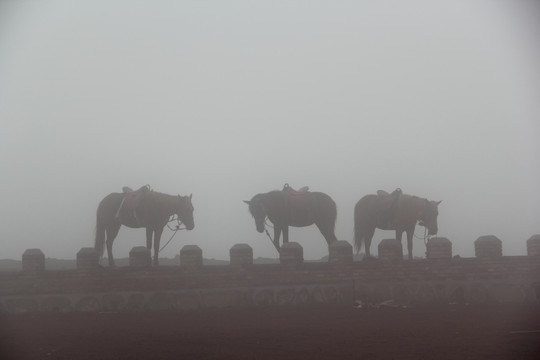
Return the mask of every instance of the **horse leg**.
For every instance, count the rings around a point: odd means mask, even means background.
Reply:
[[[412,239],[414,232],[414,227],[411,232],[411,229],[404,230],[400,229],[401,230],[396,230],[396,239],[399,245],[402,246],[402,235],[404,231],[405,231],[407,235],[407,239],[408,259],[411,260],[412,258]]]
[[[274,245],[279,252],[280,244],[279,246],[279,241],[281,234],[282,230],[280,226],[274,225],[274,237],[273,239]],[[287,242],[288,240],[288,231],[286,231],[284,229],[284,243],[285,241],[285,233],[287,232]]]
[[[162,227],[161,229],[156,229],[154,232],[154,263],[153,261],[154,266],[158,266],[159,264],[159,257],[160,239],[163,231]]]
[[[316,223],[316,225],[319,230],[327,242],[328,246],[329,245],[333,242],[338,240],[337,239],[334,232],[332,231],[330,226],[327,225],[329,224],[320,223]]]
[[[408,258],[410,260],[414,259],[413,258],[413,254],[412,251],[413,247],[413,243],[414,227],[413,229],[409,229],[406,231],[407,237]]]
[[[115,264],[113,256],[112,249],[113,242],[117,235],[121,226],[120,224],[112,224],[106,228],[106,236],[107,234],[106,244],[109,266],[114,268]]]
[[[367,258],[367,259],[371,258],[370,249],[371,244],[375,231],[375,227],[371,228],[366,229],[363,235],[364,239],[365,253],[365,258]]]
[[[152,241],[153,231],[152,229],[147,227],[146,230],[146,245],[148,250],[151,250],[152,248]]]
[[[397,243],[401,246],[402,246],[402,234],[403,230],[397,230],[397,228],[395,234]]]

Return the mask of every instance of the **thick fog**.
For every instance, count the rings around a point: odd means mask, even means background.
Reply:
[[[353,207],[361,197],[380,189],[391,191],[398,187],[406,193],[443,201],[439,207],[439,235],[452,240],[454,254],[474,256],[474,239],[490,233],[502,239],[504,255],[526,255],[526,239],[540,231],[540,8],[534,1],[364,2],[299,1],[85,2],[12,2],[0,4],[0,157],[2,193],[0,204],[0,258],[19,259],[26,248],[41,248],[48,258],[74,258],[80,248],[94,246],[95,209],[103,197],[126,186],[137,188],[146,184],[163,193],[193,195],[195,230],[179,232],[160,256],[173,258],[187,244],[199,245],[205,258],[229,259],[229,250],[235,243],[247,243],[254,249],[254,257],[278,257],[266,234],[259,234],[244,202],[256,194],[282,188],[284,183],[329,194],[338,205],[337,238],[353,242]],[[326,242],[315,226],[290,229],[290,239],[303,245],[305,259],[318,259],[328,254]],[[114,246],[115,258],[127,257],[131,247],[145,245],[145,231],[122,228]],[[375,254],[379,240],[395,236],[391,231],[377,230],[371,247]],[[414,255],[425,256],[423,240],[414,240]],[[165,230],[162,245],[173,234]],[[417,227],[417,235],[423,236],[423,228]]]

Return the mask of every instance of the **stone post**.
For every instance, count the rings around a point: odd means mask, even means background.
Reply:
[[[199,246],[195,245],[185,245],[180,252],[180,266],[187,268],[197,268],[203,266],[202,250]]]
[[[288,266],[297,266],[303,264],[304,259],[303,256],[303,250],[302,246],[298,243],[294,242],[283,243],[280,249],[280,261],[281,265]]]
[[[41,249],[27,249],[22,256],[22,267],[23,271],[45,271],[45,258],[44,254]]]
[[[527,255],[529,256],[533,256],[540,257],[540,234],[538,234],[531,236],[527,241]]]
[[[485,235],[487,236],[482,236],[477,239],[474,243],[475,249],[475,256],[478,258],[491,258],[502,257],[502,241],[493,235]]]
[[[343,240],[333,241],[329,246],[329,263],[349,263],[353,261],[353,252],[351,244],[347,241]]]
[[[253,249],[247,244],[243,243],[241,244],[235,244],[230,250],[230,265],[237,266],[246,266],[253,265]]]
[[[129,266],[134,267],[150,267],[152,263],[151,256],[151,251],[143,246],[137,246],[132,248],[129,254]]]
[[[76,259],[77,270],[84,270],[97,268],[99,264],[99,255],[97,251],[93,248],[89,247],[82,248],[77,254]]]
[[[399,260],[403,260],[403,253],[402,244],[395,239],[383,239],[378,246],[378,255],[379,259],[384,260],[389,260],[394,261]]]
[[[434,237],[429,239],[426,246],[426,259],[452,259],[452,244],[447,238],[441,237]]]

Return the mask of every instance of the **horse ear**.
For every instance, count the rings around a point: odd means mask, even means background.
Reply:
[[[243,202],[244,202],[249,205],[250,205],[250,201],[243,200]]]

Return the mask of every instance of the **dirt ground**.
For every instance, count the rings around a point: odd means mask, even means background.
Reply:
[[[2,359],[249,359],[473,359],[540,359],[540,304],[525,306],[494,305],[490,306],[452,306],[424,308],[365,308],[316,306],[304,307],[280,307],[204,310],[189,312],[74,313],[0,315],[0,346]]]

